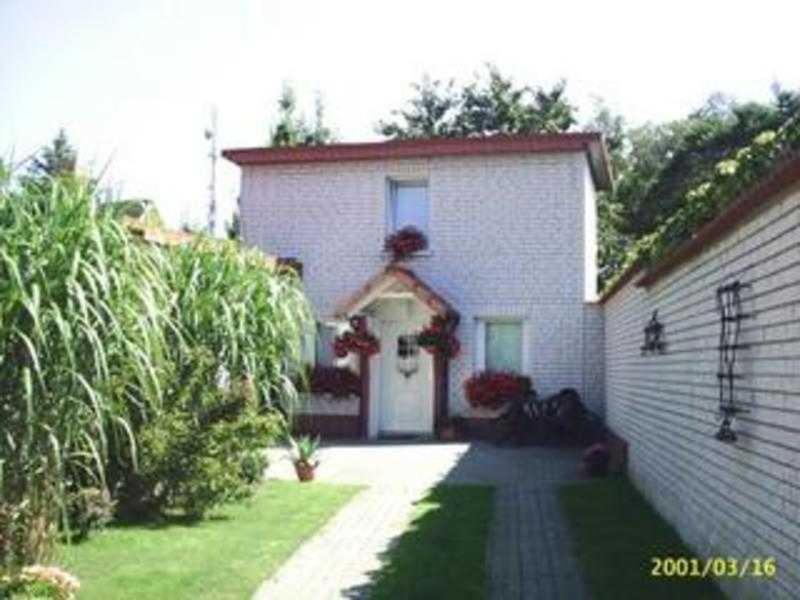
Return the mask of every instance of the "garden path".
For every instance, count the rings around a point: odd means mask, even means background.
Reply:
[[[500,600],[579,599],[587,597],[578,566],[569,549],[567,525],[559,509],[556,492],[559,485],[576,479],[578,453],[569,450],[534,448],[503,448],[481,443],[376,443],[331,445],[323,448],[317,476],[320,481],[359,484],[367,486],[314,537],[303,545],[255,594],[255,600],[322,600],[346,598],[367,598],[372,573],[381,569],[381,556],[408,525],[414,504],[436,483],[495,485],[495,506],[487,553],[487,569],[490,598]],[[272,461],[268,478],[292,479],[296,476],[284,450],[270,450]]]

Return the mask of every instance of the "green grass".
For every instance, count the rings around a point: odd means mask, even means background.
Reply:
[[[389,599],[483,599],[486,594],[485,560],[487,540],[493,504],[493,488],[482,486],[457,486],[441,485],[436,487],[424,498],[417,503],[411,526],[388,551],[381,569],[374,574],[370,597],[374,600]]]
[[[167,598],[171,600],[209,598],[217,600],[246,598],[292,554],[302,542],[309,538],[361,489],[354,486],[338,486],[315,483],[303,484],[270,481],[248,502],[224,507],[213,518],[192,524],[173,521],[160,524],[114,526],[89,538],[86,542],[64,548],[61,563],[81,580],[80,598],[109,600],[133,598]]]
[[[594,482],[568,485],[560,490],[560,501],[569,522],[576,553],[592,596],[598,600],[615,600],[631,598],[654,600],[683,598],[695,600],[724,599],[723,595],[711,580],[691,577],[651,577],[653,557],[695,557],[671,526],[662,519],[625,477],[615,477]]]

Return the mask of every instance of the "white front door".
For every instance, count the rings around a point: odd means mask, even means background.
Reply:
[[[431,434],[433,430],[432,360],[430,355],[417,346],[416,336],[422,325],[407,321],[383,321],[381,341],[382,388],[380,418],[380,429],[382,433],[400,433]]]

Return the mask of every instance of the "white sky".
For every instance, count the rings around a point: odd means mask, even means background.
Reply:
[[[315,90],[324,94],[327,120],[342,141],[375,140],[374,124],[410,97],[410,84],[427,72],[434,77],[467,79],[488,60],[521,83],[547,85],[566,77],[569,97],[581,107],[581,118],[588,118],[593,96],[599,96],[634,123],[678,117],[697,107],[711,92],[722,91],[741,99],[767,99],[773,81],[800,88],[800,70],[797,25],[800,20],[800,3],[787,1],[675,0],[670,2],[549,0],[545,2],[406,0],[399,2],[244,0],[0,0],[0,156],[21,158],[50,140],[62,125],[80,151],[80,163],[99,169],[110,160],[107,180],[121,187],[124,195],[153,198],[170,223],[203,222],[207,207],[208,157],[203,133],[212,104],[218,106],[220,147],[263,145],[283,81],[293,82],[306,112],[311,115]],[[220,222],[228,216],[238,189],[238,169],[223,160],[218,163]]]

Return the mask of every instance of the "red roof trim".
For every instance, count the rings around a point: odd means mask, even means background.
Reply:
[[[713,220],[698,229],[693,236],[647,270],[641,279],[636,282],[637,287],[649,287],[704,251],[709,246],[724,237],[740,225],[748,221],[768,207],[779,195],[784,190],[800,181],[800,153],[794,153],[783,160],[768,174],[761,179],[753,186],[744,192],[724,211]],[[614,285],[602,295],[600,302],[604,303],[614,295],[641,270],[639,266],[633,264]]]
[[[299,147],[282,147],[266,148],[262,147],[223,149],[222,156],[240,166],[253,165],[392,159],[515,153],[548,152],[587,152],[598,187],[605,188],[612,183],[602,134],[594,132],[579,133],[542,134],[522,136],[509,136],[501,135],[486,137],[462,138],[433,138],[361,143],[349,143]]]

